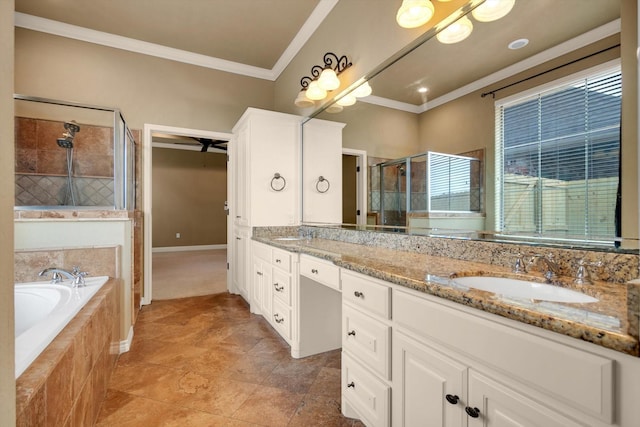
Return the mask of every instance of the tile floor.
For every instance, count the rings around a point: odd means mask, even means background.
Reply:
[[[362,427],[361,422],[340,416],[340,350],[300,359],[291,358],[288,346],[262,317],[249,313],[248,306],[241,297],[224,293],[176,300],[155,301],[142,309],[137,322],[131,350],[119,358],[97,421],[98,426],[346,426]]]

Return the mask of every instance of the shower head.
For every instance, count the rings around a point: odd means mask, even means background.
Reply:
[[[64,128],[73,136],[75,133],[80,131],[80,127],[73,119],[72,121],[64,123]]]
[[[69,149],[73,148],[73,140],[71,137],[67,136],[64,138],[59,138],[57,139],[57,143],[60,147],[64,148]]]

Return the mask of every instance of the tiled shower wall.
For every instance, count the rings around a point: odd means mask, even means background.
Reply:
[[[66,149],[59,147],[56,141],[65,131],[63,122],[29,118],[15,117],[15,161],[16,181],[15,186],[16,206],[54,206],[64,204],[67,184],[67,164]],[[113,206],[113,168],[114,162],[113,139],[113,129],[109,127],[93,126],[80,123],[81,128],[74,138],[73,160],[74,176],[73,184],[76,190],[78,206]]]

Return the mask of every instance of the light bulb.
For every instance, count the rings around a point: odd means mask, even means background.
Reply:
[[[415,28],[423,25],[431,19],[434,13],[434,7],[430,0],[403,0],[402,4],[397,13],[396,18],[399,25],[404,28]]]
[[[356,88],[352,93],[356,98],[360,98],[365,97],[371,95],[372,91],[372,89],[369,84],[369,83],[365,81],[365,82]]]
[[[337,76],[334,70],[327,66],[321,73],[317,81],[319,86],[324,90],[329,91],[337,89],[340,85],[340,81]]]
[[[497,20],[503,17],[509,13],[515,4],[515,0],[487,0],[482,4],[475,8],[472,12],[473,17],[480,22],[488,22]]]
[[[356,97],[351,93],[349,93],[344,96],[337,101],[337,104],[343,106],[350,106],[355,104],[356,102]]]
[[[306,91],[306,97],[310,99],[311,100],[321,100],[325,98],[327,94],[326,90],[322,89],[318,84],[317,80],[313,80],[309,85]]]
[[[467,38],[471,33],[473,29],[473,25],[471,21],[465,16],[462,17],[438,33],[436,37],[442,43],[446,44],[450,44],[457,43]]]
[[[338,113],[342,111],[343,111],[343,106],[336,104],[331,104],[325,111],[328,113]]]
[[[307,98],[305,90],[301,90],[296,98],[294,102],[297,107],[302,108],[306,108],[314,106],[314,102],[311,100]]]

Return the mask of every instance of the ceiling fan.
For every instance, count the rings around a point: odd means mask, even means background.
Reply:
[[[226,151],[227,149],[227,145],[228,141],[224,140],[214,140],[209,138],[205,138],[191,137],[198,141],[202,145],[201,152],[207,152],[210,146],[211,147]]]

